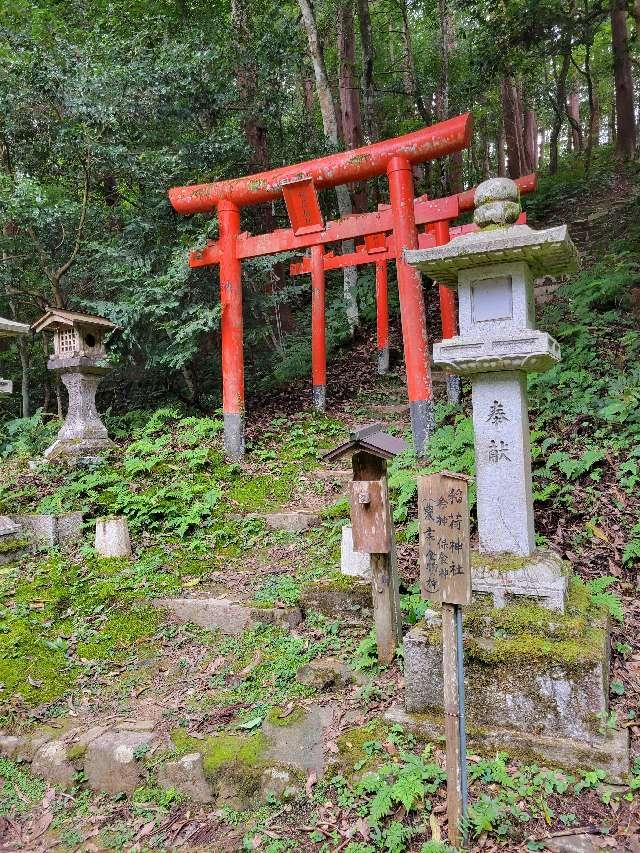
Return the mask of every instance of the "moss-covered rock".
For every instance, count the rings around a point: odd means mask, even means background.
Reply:
[[[314,610],[332,618],[348,613],[356,614],[372,609],[371,585],[347,576],[340,575],[324,580],[311,582],[303,586],[300,595],[300,603],[303,611]]]
[[[260,732],[249,735],[243,735],[228,733],[213,735],[203,740],[193,738],[184,729],[178,728],[172,732],[171,738],[179,754],[184,755],[197,752],[202,755],[202,765],[206,779],[211,783],[214,794],[221,803],[246,808],[260,787],[262,774],[269,763],[264,757],[268,744],[267,738]]]

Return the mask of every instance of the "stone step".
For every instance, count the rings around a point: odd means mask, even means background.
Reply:
[[[316,513],[309,511],[281,511],[283,512],[265,513],[256,513],[252,517],[261,519],[268,527],[278,530],[283,530],[290,533],[300,533],[320,524],[320,518]]]
[[[299,607],[288,607],[258,608],[224,598],[206,597],[175,597],[156,599],[152,602],[155,607],[167,611],[180,622],[192,623],[209,630],[220,630],[226,634],[235,635],[261,624],[274,624],[287,629],[293,628],[302,621],[302,613]]]
[[[165,788],[173,788],[192,801],[244,809],[271,796],[293,796],[299,793],[300,780],[311,773],[318,779],[323,776],[331,757],[325,753],[324,745],[335,723],[337,708],[336,703],[312,704],[276,709],[263,721],[260,733],[221,732],[207,736],[191,737],[192,747],[186,755],[177,755],[164,725],[157,726],[154,720],[114,720],[84,728],[71,718],[56,720],[56,727],[44,726],[27,735],[10,735],[0,731],[0,757],[30,764],[34,775],[62,788],[70,788],[77,784],[78,773],[84,774],[87,786],[95,792],[130,795],[157,774],[158,783]],[[255,754],[255,760],[238,758],[236,753],[213,774],[204,774],[204,755],[214,753],[219,742],[228,750],[230,739],[237,742],[237,755],[245,745]],[[153,768],[144,758],[154,755]],[[165,755],[164,760],[157,764],[157,757]]]

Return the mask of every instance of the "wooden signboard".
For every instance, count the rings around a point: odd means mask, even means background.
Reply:
[[[354,549],[358,552],[372,554],[389,554],[392,549],[392,531],[387,482],[385,478],[375,480],[356,480],[351,483],[351,490],[350,499]]]
[[[436,602],[463,605],[469,604],[471,600],[471,582],[469,532],[468,478],[462,475],[445,472],[418,477],[419,556],[421,589],[423,598]]]

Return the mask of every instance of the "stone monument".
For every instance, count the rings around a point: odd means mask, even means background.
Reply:
[[[503,177],[484,182],[476,189],[474,220],[479,229],[433,249],[406,251],[406,260],[438,282],[458,289],[460,334],[434,346],[434,364],[471,379],[477,490],[478,550],[472,557],[473,603],[464,610],[464,644],[470,745],[478,751],[504,749],[529,760],[570,767],[600,766],[619,779],[628,769],[628,732],[604,733],[608,716],[609,628],[607,617],[591,605],[590,593],[558,556],[535,548],[526,373],[547,370],[561,359],[558,342],[535,327],[533,284],[535,277],[568,273],[577,267],[577,254],[565,226],[539,231],[515,223],[520,213],[518,186]],[[442,628],[439,613],[433,610],[405,636],[405,707],[392,709],[390,717],[435,737],[443,732]]]
[[[115,324],[102,317],[77,313],[50,307],[44,316],[33,325],[33,332],[54,331],[54,352],[48,361],[48,369],[59,375],[68,390],[69,402],[67,416],[54,443],[45,452],[45,456],[49,461],[59,460],[74,463],[84,458],[93,458],[100,452],[113,445],[96,409],[95,398],[100,379],[111,369],[105,364],[106,351],[104,341],[105,336],[116,328]]]

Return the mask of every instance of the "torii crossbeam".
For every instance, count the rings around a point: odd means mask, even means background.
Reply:
[[[223,402],[226,453],[231,458],[241,459],[244,454],[244,388],[241,259],[319,246],[327,243],[387,232],[392,232],[396,261],[408,392],[414,445],[417,453],[422,454],[434,423],[432,391],[425,313],[420,274],[404,261],[403,250],[418,248],[418,235],[415,216],[412,166],[465,149],[470,141],[472,122],[470,114],[464,114],[418,131],[357,149],[236,179],[170,189],[169,198],[176,211],[186,214],[207,212],[218,209],[219,240],[190,256],[190,266],[195,267],[219,263],[220,271]],[[325,223],[317,199],[318,189],[365,180],[386,173],[389,183],[390,207],[368,214],[361,214]],[[284,198],[292,227],[256,236],[240,232],[240,211],[242,207],[271,201],[278,198]],[[440,210],[438,201],[425,201],[425,207],[432,206],[439,214],[430,221],[455,219],[459,212],[457,198],[452,196],[451,209]]]

